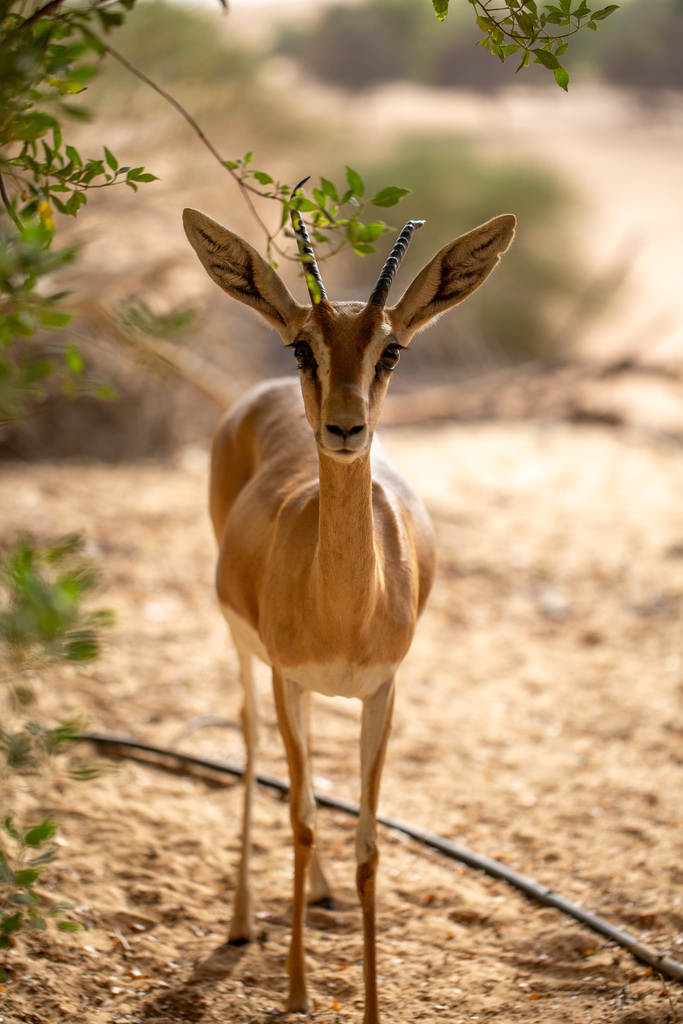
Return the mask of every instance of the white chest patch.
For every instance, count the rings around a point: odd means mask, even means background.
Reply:
[[[358,666],[340,659],[324,663],[306,663],[293,667],[288,667],[283,671],[286,679],[296,684],[303,690],[316,692],[326,696],[363,699],[374,694],[382,684],[393,679],[399,664],[381,664],[369,666]],[[223,614],[229,625],[237,646],[248,651],[270,666],[271,662],[265,647],[257,633],[247,622],[228,607],[220,606]]]
[[[368,666],[357,666],[341,660],[337,660],[326,663],[307,663],[293,667],[287,667],[284,672],[286,678],[305,690],[312,691],[331,697],[357,698],[362,699],[373,695],[380,686],[393,678],[398,668],[398,664],[383,664]]]

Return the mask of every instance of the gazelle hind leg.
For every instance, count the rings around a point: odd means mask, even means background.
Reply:
[[[244,787],[244,802],[240,860],[234,900],[233,914],[229,932],[229,943],[237,945],[251,941],[255,938],[252,909],[252,896],[249,878],[249,867],[251,847],[252,808],[254,795],[260,711],[259,702],[252,671],[252,655],[233,633],[233,638],[240,662],[240,672],[243,689],[243,703],[241,715],[246,752],[246,767],[243,779]]]
[[[316,845],[313,850],[308,872],[308,886],[307,903],[320,906],[331,910],[336,904],[333,892],[327,880],[319,850]],[[306,704],[306,714],[309,757],[311,756],[312,747],[311,736],[311,695],[307,693],[303,696]]]
[[[327,880],[317,848],[314,848],[309,867],[308,876],[308,891],[307,900],[309,904],[321,906],[327,909],[333,909],[336,905],[334,894]]]
[[[364,948],[365,1008],[363,1024],[379,1024],[379,1014],[377,984],[375,892],[376,874],[379,857],[377,842],[377,814],[381,777],[391,724],[394,699],[394,683],[392,678],[380,687],[376,693],[363,701],[361,737],[361,806],[356,838],[357,874],[357,887],[363,915]]]

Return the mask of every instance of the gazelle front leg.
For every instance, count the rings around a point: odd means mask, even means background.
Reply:
[[[363,701],[361,740],[361,805],[356,837],[357,887],[362,909],[364,936],[365,1003],[364,1024],[379,1024],[379,1014],[377,986],[375,893],[376,872],[379,858],[377,843],[377,827],[376,816],[378,807],[381,777],[390,730],[394,700],[394,682],[393,678],[381,686],[377,692]]]
[[[305,970],[304,933],[306,906],[306,880],[313,852],[314,838],[315,804],[308,753],[307,732],[307,696],[297,685],[286,680],[278,670],[273,668],[274,695],[280,730],[286,747],[290,776],[290,811],[294,843],[294,888],[292,910],[292,933],[288,964],[290,986],[287,1007],[288,1012],[308,1013],[313,1007],[307,993]]]

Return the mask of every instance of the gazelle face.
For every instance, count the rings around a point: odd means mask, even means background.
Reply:
[[[319,451],[339,461],[350,462],[369,450],[392,372],[398,362],[402,346],[393,331],[387,314],[377,306],[366,306],[361,303],[334,303],[322,302],[312,308],[309,317],[288,345],[299,368],[306,416],[314,432]]]
[[[404,249],[395,257],[409,223],[397,242],[368,303],[329,303],[326,298],[307,307],[297,303],[277,274],[249,244],[207,216],[191,209],[184,212],[185,232],[209,275],[224,291],[256,310],[278,331],[299,367],[306,416],[313,429],[319,452],[341,462],[352,462],[369,451],[392,371],[397,366],[401,350],[429,321],[467,298],[491,273],[514,236],[515,219],[511,214],[498,217],[449,243],[421,270],[395,307],[385,309],[386,292]],[[386,269],[393,264],[384,292],[379,286]]]

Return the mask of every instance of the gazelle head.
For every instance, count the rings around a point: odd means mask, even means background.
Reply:
[[[186,234],[211,278],[227,293],[256,310],[267,322],[276,328],[299,366],[306,416],[314,432],[320,453],[347,463],[368,452],[392,372],[413,335],[445,311],[466,299],[489,276],[512,241],[516,220],[511,214],[494,218],[445,246],[420,272],[395,306],[386,308],[389,286],[415,228],[422,222],[409,222],[389,257],[368,302],[329,302],[305,234],[301,218],[295,225],[308,274],[314,277],[322,298],[305,305],[298,304],[278,275],[248,243],[199,211],[185,209],[183,217]]]

